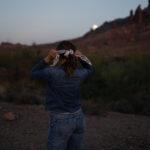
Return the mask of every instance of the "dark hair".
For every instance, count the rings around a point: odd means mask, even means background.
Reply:
[[[68,55],[70,56],[66,57],[62,54],[60,54],[60,59],[66,58],[65,59],[67,60],[64,62],[65,70],[69,76],[73,75],[75,68],[76,70],[77,64],[77,57],[73,56],[75,55],[70,54]],[[56,49],[59,50],[70,50],[71,49],[75,52],[77,50],[76,46],[71,43],[72,42],[67,41],[63,41],[58,44]]]

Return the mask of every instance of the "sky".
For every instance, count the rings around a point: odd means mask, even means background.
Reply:
[[[142,8],[144,8],[148,6],[148,0],[0,0],[0,42],[8,42],[26,44],[30,45],[34,43],[39,44],[46,43],[50,43],[58,41],[72,39],[83,36],[87,32],[91,29],[94,24],[98,25],[98,26],[102,25],[106,21],[110,21],[118,18],[122,18],[128,16],[131,9],[135,10],[140,3]]]

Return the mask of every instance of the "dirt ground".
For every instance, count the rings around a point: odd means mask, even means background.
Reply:
[[[130,114],[124,114],[112,112],[108,112],[106,116],[95,116],[85,115],[86,118],[87,128],[86,132],[84,136],[83,150],[150,150],[150,117],[134,115]],[[0,150],[44,150],[49,127],[49,112],[44,110],[44,105],[16,105],[16,104],[0,102]],[[2,118],[3,114],[10,111],[14,112],[17,118],[16,120],[12,121],[7,121]]]

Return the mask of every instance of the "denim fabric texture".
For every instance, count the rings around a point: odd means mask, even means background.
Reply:
[[[42,60],[35,65],[32,69],[31,71],[31,75],[36,78],[41,80],[45,80],[47,84],[46,91],[45,110],[49,110],[50,112],[50,121],[48,134],[46,144],[46,150],[82,150],[82,145],[83,135],[85,131],[86,124],[83,112],[81,107],[80,100],[80,86],[85,79],[93,72],[93,68],[92,65],[91,65],[86,62],[82,60],[80,60],[80,62],[83,67],[84,68],[76,68],[73,75],[70,78],[66,73],[64,65],[55,66],[51,66],[45,67],[48,65],[47,64],[43,58]]]
[[[86,128],[86,124],[85,120],[84,115],[81,109],[80,108],[77,112],[71,113],[50,113],[50,121],[48,134],[46,144],[46,150],[82,150],[82,146],[83,136],[84,133]]]
[[[80,62],[83,67],[84,68],[76,68],[73,75],[70,77],[66,74],[65,69],[63,65],[53,66],[55,67],[51,66],[45,67],[48,65],[47,64],[43,58],[42,60],[35,65],[32,69],[31,71],[31,75],[37,79],[44,80],[45,80],[47,84],[46,91],[45,110],[53,111],[62,113],[65,112],[70,112],[72,113],[76,111],[80,108],[81,108],[80,99],[80,86],[85,79],[93,72],[93,67],[86,62],[82,60],[80,60]]]

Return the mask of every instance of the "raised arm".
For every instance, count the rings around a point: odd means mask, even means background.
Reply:
[[[50,67],[46,67],[46,66],[57,54],[58,53],[54,50],[50,50],[49,55],[47,56],[41,60],[34,66],[33,67],[30,73],[32,76],[38,79],[44,79],[44,80],[48,78],[49,76],[50,78]]]
[[[92,64],[89,59],[78,50],[76,50],[75,55],[80,56],[78,57],[80,62],[84,69],[84,71],[87,76],[91,74],[94,70]]]
[[[40,60],[37,64],[34,65],[30,73],[32,77],[34,77],[38,79],[46,79],[48,76],[48,68],[45,68],[47,64],[45,61],[45,59]]]

